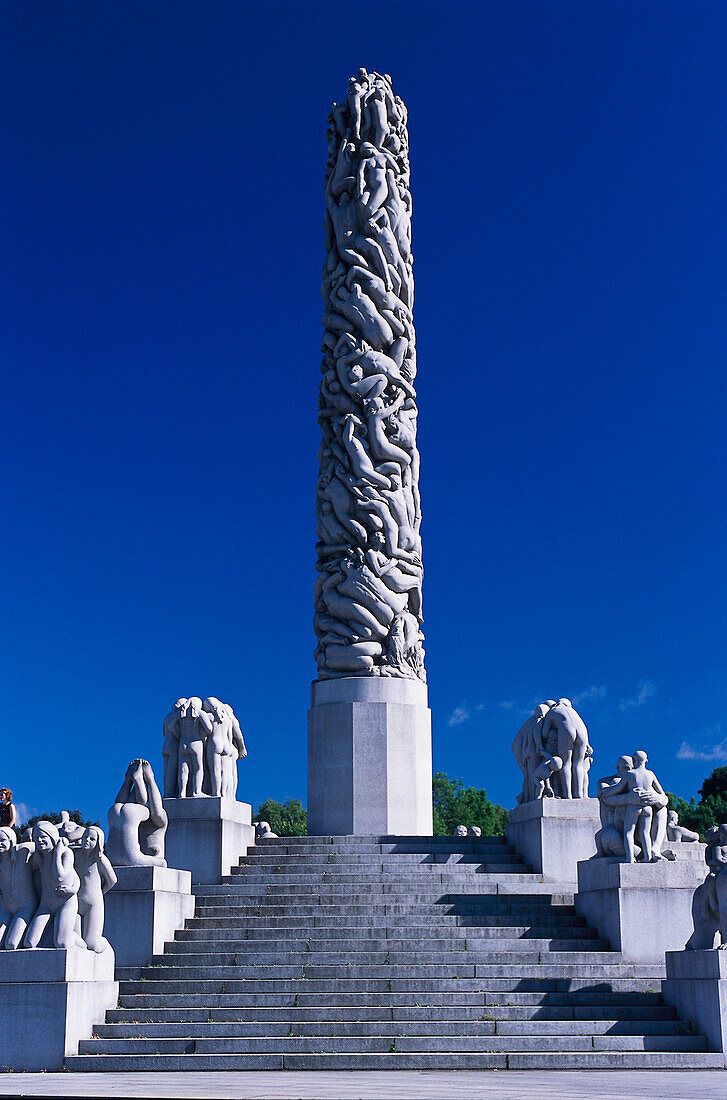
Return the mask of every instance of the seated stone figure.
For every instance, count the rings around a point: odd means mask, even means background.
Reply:
[[[64,949],[87,946],[76,930],[78,919],[78,896],[80,881],[74,865],[74,855],[66,838],[61,836],[56,826],[47,821],[39,821],[33,828],[33,842],[35,849],[33,860],[40,884],[40,902],[24,937],[23,946],[31,948],[39,947],[44,933],[52,918],[52,947]]]
[[[38,906],[39,899],[35,887],[32,860],[34,849],[32,844],[25,843],[18,845],[14,830],[8,826],[0,828],[0,947],[6,950],[15,950],[19,947],[28,926]]]
[[[75,864],[81,883],[78,898],[78,905],[81,922],[81,934],[88,948],[97,953],[102,953],[109,945],[103,934],[105,914],[104,895],[117,883],[117,877],[109,860],[104,853],[104,833],[98,826],[90,826],[82,831],[75,854]]]
[[[123,783],[108,814],[109,831],[105,851],[114,866],[166,866],[164,855],[164,843],[168,820],[151,766],[147,760],[135,759],[129,764]]]
[[[694,930],[685,947],[686,950],[708,950],[714,948],[716,937],[720,939],[719,948],[727,950],[727,824],[709,827],[705,835],[707,846],[705,858],[709,871],[706,879],[695,891],[692,903],[692,915]]]
[[[278,838],[278,835],[273,832],[269,823],[265,821],[260,821],[255,824],[255,836],[257,840],[272,838]]]

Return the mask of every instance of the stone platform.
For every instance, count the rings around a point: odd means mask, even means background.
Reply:
[[[546,881],[576,883],[578,861],[587,860],[596,852],[595,835],[600,826],[599,804],[597,799],[572,799],[544,798],[520,804],[509,811],[506,832],[508,841],[536,871],[541,872]]]
[[[120,1005],[66,1063],[70,1071],[94,1072],[246,1070],[445,1070],[496,1069],[711,1068],[722,1064],[721,1055],[709,1054],[705,1037],[685,1026],[659,993],[664,965],[629,963],[575,912],[572,890],[543,882],[500,838],[379,837],[313,837],[270,839],[250,851],[221,885],[196,887],[196,915],[149,967],[120,969]]]
[[[166,836],[166,859],[168,867],[191,871],[192,883],[218,883],[223,876],[228,874],[239,858],[255,841],[255,831],[252,825],[252,810],[249,804],[229,798],[205,797],[165,798],[163,804],[169,821]]]
[[[194,913],[195,900],[191,890],[191,873],[187,870],[178,870],[168,867],[116,867],[117,883],[105,898],[105,934],[115,951],[117,966],[145,965],[154,955],[163,952],[164,946]]]

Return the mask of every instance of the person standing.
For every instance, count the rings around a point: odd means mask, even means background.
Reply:
[[[14,827],[16,820],[16,809],[12,801],[13,792],[9,789],[5,787],[0,788],[0,827]]]

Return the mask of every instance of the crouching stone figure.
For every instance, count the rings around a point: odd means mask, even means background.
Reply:
[[[722,942],[718,945],[722,950],[727,948],[727,823],[709,828],[706,832],[705,837],[707,844],[705,859],[709,868],[709,873],[704,881],[695,891],[692,903],[693,933],[686,945],[686,950],[708,950],[715,947],[715,940],[718,934]]]

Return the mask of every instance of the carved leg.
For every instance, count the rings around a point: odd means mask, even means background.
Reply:
[[[86,946],[75,930],[78,916],[78,907],[77,896],[74,895],[66,900],[56,912],[54,919],[54,947],[65,949],[76,946]]]
[[[33,918],[27,931],[24,940],[24,947],[33,948],[38,947],[41,939],[50,919],[50,912],[45,907],[40,907]]]
[[[19,947],[28,926],[32,920],[35,909],[33,904],[24,907],[14,915],[8,929],[4,945],[6,950],[15,950]]]

